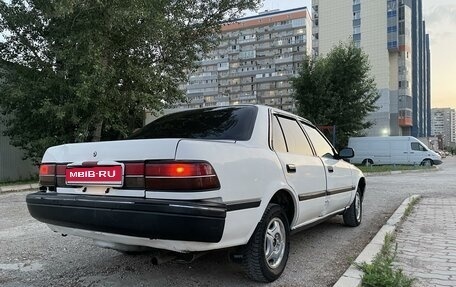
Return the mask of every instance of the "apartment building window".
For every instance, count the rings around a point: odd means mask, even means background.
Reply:
[[[361,4],[359,3],[355,3],[355,1],[354,1],[352,10],[353,12],[353,20],[359,20],[361,17]],[[358,26],[357,24],[356,26]]]
[[[400,22],[399,25],[399,35],[404,35],[405,33],[405,22]]]
[[[360,11],[354,11],[353,14],[353,19],[355,19],[356,20],[361,18],[361,14]]]
[[[294,37],[296,38],[294,39],[296,43],[303,43],[305,38],[304,39],[304,35],[299,35]]]
[[[359,26],[354,26],[353,29],[353,34],[360,34],[361,32],[361,27]]]
[[[395,10],[391,11],[388,11],[387,13],[387,17],[389,18],[396,17],[397,15],[397,11]]]
[[[389,49],[397,48],[398,46],[398,45],[397,41],[388,41],[387,46],[388,46],[388,50]]]
[[[386,11],[390,11],[397,10],[397,4],[396,0],[388,0],[387,4],[387,8],[388,10]]]
[[[397,32],[397,26],[396,25],[394,26],[389,26],[387,29],[388,33],[393,33]]]
[[[243,51],[239,53],[239,57],[240,59],[255,58],[256,56],[256,52],[255,50],[251,50],[249,51]]]
[[[357,5],[361,3],[361,0],[353,0],[353,5]]]
[[[359,33],[357,34],[353,34],[353,41],[357,42],[361,41],[361,34]]]
[[[400,8],[399,6],[399,21],[404,20],[405,18],[405,8],[403,4]]]

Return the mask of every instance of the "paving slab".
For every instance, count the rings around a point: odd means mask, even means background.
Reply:
[[[396,235],[397,249],[396,265],[403,270],[405,274],[409,275],[417,279],[415,286],[456,286],[456,194],[455,197],[439,198],[423,198],[417,205],[412,213],[398,230]]]

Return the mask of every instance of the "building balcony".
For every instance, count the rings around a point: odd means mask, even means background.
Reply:
[[[412,127],[413,125],[413,119],[410,117],[399,117],[398,120],[398,125],[401,127]]]

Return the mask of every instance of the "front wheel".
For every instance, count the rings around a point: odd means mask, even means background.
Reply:
[[[426,159],[422,161],[421,165],[424,166],[429,167],[433,165],[433,164],[432,160],[428,159]]]
[[[253,280],[260,282],[271,282],[280,277],[286,265],[288,257],[290,244],[289,239],[289,224],[285,212],[281,206],[274,204],[269,204],[262,218],[245,248],[243,254],[243,266],[247,276]]]
[[[361,195],[359,187],[356,192],[355,197],[352,203],[348,209],[343,213],[343,218],[344,222],[347,226],[354,227],[359,226],[361,222],[362,218],[362,200]]]

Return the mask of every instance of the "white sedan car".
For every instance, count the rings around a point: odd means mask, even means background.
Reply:
[[[353,150],[348,148],[337,152],[317,128],[305,119],[280,110],[264,106],[242,106],[216,107],[184,111],[164,116],[145,126],[126,140],[69,144],[49,148],[44,155],[40,169],[40,191],[27,196],[28,209],[33,217],[47,224],[55,232],[93,238],[99,245],[125,251],[138,246],[169,250],[183,253],[204,251],[239,246],[239,259],[249,277],[256,281],[271,282],[278,278],[285,268],[290,248],[290,232],[298,231],[336,215],[342,215],[346,225],[354,227],[360,224],[362,217],[362,205],[366,184],[363,174],[355,167],[344,160],[353,156]]]

